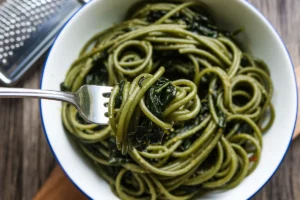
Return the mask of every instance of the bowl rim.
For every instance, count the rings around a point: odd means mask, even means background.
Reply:
[[[283,156],[278,164],[278,165],[272,173],[271,175],[259,189],[246,199],[250,200],[259,192],[260,192],[271,179],[275,174],[278,170],[287,154],[288,151],[291,145],[293,136],[296,126],[298,115],[298,99],[299,101],[298,92],[298,86],[296,76],[294,69],[294,64],[293,64],[291,56],[282,38],[278,32],[272,24],[258,9],[247,0],[242,1],[249,7],[256,11],[256,14],[260,17],[265,20],[269,26],[274,32],[277,37],[284,48],[288,56],[290,64],[293,68],[292,72],[294,76],[294,80],[296,91],[296,111],[297,109],[296,115],[294,118],[294,124],[289,142],[283,155]],[[65,169],[64,169],[56,155],[50,142],[48,136],[45,126],[43,115],[42,106],[42,100],[39,100],[40,119],[41,121],[43,131],[48,145],[50,149],[52,154],[63,172],[75,187],[84,195],[89,199],[93,199],[74,182],[71,176],[70,177]],[[49,56],[51,53],[53,49],[53,47],[57,40],[60,36],[62,32],[72,19],[82,10],[92,2],[93,1],[89,1],[85,4],[74,13],[65,23],[57,35],[52,45],[51,46],[47,55],[42,69],[39,88],[42,89],[43,83],[44,73],[48,62]]]

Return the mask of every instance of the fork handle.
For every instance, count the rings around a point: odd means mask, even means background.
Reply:
[[[29,98],[46,99],[50,100],[63,101],[69,103],[70,103],[76,106],[75,95],[71,93],[56,91],[45,90],[35,89],[14,88],[8,88],[0,87],[0,98]]]

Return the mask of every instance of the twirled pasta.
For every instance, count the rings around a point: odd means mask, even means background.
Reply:
[[[215,189],[228,189],[236,186],[255,169],[260,159],[262,144],[262,134],[271,127],[275,114],[271,101],[273,90],[272,82],[268,68],[264,63],[241,51],[235,42],[233,34],[217,28],[205,6],[197,1],[191,1],[183,3],[166,1],[162,2],[153,1],[149,2],[143,1],[132,8],[126,21],[93,36],[82,49],[78,58],[71,66],[62,85],[63,90],[75,92],[83,84],[109,85],[115,87],[108,102],[110,126],[101,126],[86,123],[82,120],[73,106],[63,103],[62,120],[66,130],[76,142],[84,154],[94,162],[99,173],[111,186],[113,192],[122,199],[170,199],[174,200],[191,199],[203,192]],[[270,113],[268,118],[265,113]]]
[[[123,100],[119,110],[115,113],[115,100],[120,90],[119,86],[116,86],[113,91],[110,99],[109,108],[109,116],[110,124],[114,133],[116,134],[116,143],[119,150],[122,150],[123,155],[127,153],[129,145],[127,144],[128,136],[128,125],[134,123],[139,123],[141,113],[142,113],[159,127],[165,130],[168,130],[172,128],[172,124],[164,122],[152,113],[147,107],[144,96],[147,91],[162,75],[165,70],[162,66],[155,75],[147,74],[142,74],[138,76],[133,80],[131,85],[125,84],[121,95]],[[197,94],[197,87],[192,81],[186,80],[176,80],[171,83],[167,82],[162,88],[170,84],[171,84],[177,87],[176,95],[162,114],[162,117],[172,122],[186,121],[195,118],[200,111],[201,105],[200,100]],[[144,77],[143,83],[138,84],[138,83]],[[139,104],[138,111],[136,107]]]

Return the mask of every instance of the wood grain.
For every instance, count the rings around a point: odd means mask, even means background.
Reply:
[[[59,166],[56,166],[55,168],[48,179],[44,185],[38,193],[33,199],[34,200],[83,200],[87,199],[67,178]]]
[[[296,68],[295,67],[296,79],[297,77],[298,93],[298,104],[299,106],[300,104],[300,97],[299,99],[300,93],[300,66]],[[297,125],[295,129],[293,139],[297,139],[295,138],[299,137],[300,133],[300,118],[298,115],[297,123]],[[300,108],[298,105],[298,114],[300,113]]]
[[[29,200],[33,197],[48,177],[56,163],[50,151],[42,131],[39,113],[39,105],[38,100],[23,99],[0,99],[0,130],[1,135],[0,144],[0,200]],[[41,67],[44,62],[44,58],[41,58],[36,64],[35,68],[25,77],[24,81],[17,84],[17,87],[35,88],[39,88],[39,83]]]
[[[0,144],[0,200],[27,200],[32,199],[50,174],[56,165],[55,161],[48,147],[44,136],[42,132],[39,116],[39,106],[37,100],[32,100],[0,99],[0,131],[1,135]],[[248,0],[268,18],[282,37],[287,46],[293,60],[295,66],[300,66],[300,11],[300,0]],[[300,199],[300,173],[298,169],[300,165],[300,137],[293,142],[287,155],[279,169],[271,180],[253,199],[258,200],[296,200]],[[44,56],[35,65],[33,70],[17,85],[18,87],[39,88],[39,83],[41,68],[44,61]],[[59,181],[62,175],[59,175],[57,183],[57,189],[61,188]],[[65,196],[61,199],[68,199],[72,196]],[[47,198],[45,192],[42,199]]]
[[[293,60],[295,66],[300,66],[300,32],[294,30],[300,27],[300,13],[297,11],[300,6],[300,0],[250,0],[251,3],[256,7],[267,17],[278,32],[282,37],[290,53]],[[298,137],[293,143],[282,164],[279,169],[268,184],[256,195],[255,200],[296,200],[300,199],[300,173],[297,166],[300,166],[300,140]]]

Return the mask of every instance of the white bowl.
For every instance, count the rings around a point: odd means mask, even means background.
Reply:
[[[233,29],[245,26],[245,30],[242,34],[243,43],[247,45],[248,49],[257,57],[262,59],[268,64],[270,68],[275,90],[272,102],[274,103],[276,114],[276,118],[273,126],[263,137],[263,146],[261,160],[256,170],[249,176],[236,188],[226,191],[218,191],[207,194],[203,199],[220,199],[241,200],[250,198],[263,187],[278,168],[289,147],[294,129],[297,111],[297,88],[292,63],[288,53],[283,43],[278,35],[267,20],[251,5],[247,1],[237,0],[201,0],[210,7],[217,22],[227,28]],[[64,79],[67,71],[71,64],[77,57],[80,50],[88,39],[96,33],[113,25],[113,23],[123,20],[126,12],[131,5],[138,0],[93,0],[76,13],[60,33],[53,46],[43,71],[41,82],[41,89],[59,90],[59,85]],[[95,199],[118,199],[111,191],[109,185],[102,179],[97,174],[94,170],[80,154],[65,133],[61,121],[61,103],[51,101],[43,100],[40,105],[41,111],[41,117],[46,137],[55,157],[68,176],[77,187],[90,198]]]

